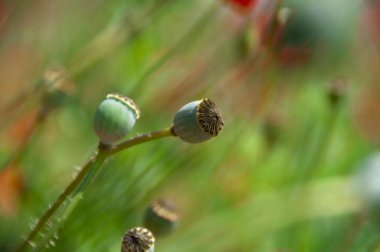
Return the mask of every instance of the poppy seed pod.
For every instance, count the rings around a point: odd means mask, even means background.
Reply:
[[[151,204],[147,209],[145,213],[144,220],[144,226],[148,228],[157,236],[163,236],[167,235],[172,232],[176,225],[179,218],[176,209],[172,203],[168,200],[158,199]]]
[[[221,130],[223,129],[224,123],[221,116],[219,111],[214,102],[213,102],[207,98],[201,100],[188,103],[178,110],[174,117],[172,129],[173,133],[184,141],[191,143],[199,143],[207,140],[218,135]]]
[[[328,96],[330,104],[333,106],[335,106],[341,102],[347,92],[347,91],[349,84],[347,80],[343,78],[340,78],[333,80],[330,84],[328,92]]]
[[[99,138],[101,143],[106,144],[111,144],[125,137],[128,133],[133,127],[136,121],[140,116],[140,112],[137,106],[132,99],[122,96],[118,94],[109,94],[101,103],[98,107],[93,120],[94,129],[96,133]]]
[[[139,227],[136,227],[126,232],[124,236],[122,241],[121,252],[154,252],[154,245],[155,239],[153,235],[148,229]]]

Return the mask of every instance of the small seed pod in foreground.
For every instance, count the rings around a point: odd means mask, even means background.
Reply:
[[[360,167],[358,177],[358,191],[366,210],[369,214],[373,221],[380,229],[380,151],[368,157]]]
[[[150,230],[157,236],[165,236],[172,232],[176,226],[179,218],[176,209],[172,203],[168,200],[158,199],[151,204],[147,209],[145,213],[144,220],[144,226]]]
[[[136,227],[126,232],[124,236],[122,241],[121,252],[154,252],[154,245],[155,239],[152,233],[148,230],[144,228],[138,227]]]
[[[93,120],[94,129],[99,138],[101,143],[106,144],[111,144],[125,137],[128,133],[133,127],[136,121],[140,116],[140,112],[137,106],[132,99],[122,96],[118,94],[109,94],[101,103],[98,107]]]
[[[174,118],[173,123],[172,129],[174,134],[186,142],[193,143],[199,143],[207,140],[218,135],[221,130],[223,129],[224,123],[221,116],[219,111],[214,102],[213,102],[207,98],[201,100],[192,102],[185,105],[177,111]]]

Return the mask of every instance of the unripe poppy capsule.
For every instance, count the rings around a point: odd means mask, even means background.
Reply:
[[[96,133],[99,138],[101,143],[106,144],[111,144],[125,137],[133,127],[136,121],[140,116],[140,111],[137,106],[132,99],[122,96],[118,94],[108,94],[106,99],[102,101],[98,107],[93,120],[94,129]]]
[[[201,100],[188,103],[178,110],[174,117],[172,129],[174,134],[186,142],[193,143],[199,143],[207,140],[218,135],[223,128],[224,124],[221,116],[216,104],[209,99],[207,98]]]

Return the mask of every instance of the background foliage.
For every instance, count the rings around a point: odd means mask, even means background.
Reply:
[[[11,251],[28,231],[30,226],[45,210],[72,178],[76,167],[84,163],[96,148],[97,140],[92,128],[92,117],[97,106],[107,93],[117,92],[132,97],[141,108],[142,116],[130,136],[159,129],[170,125],[175,112],[185,103],[207,96],[219,105],[226,125],[220,136],[200,145],[189,145],[177,139],[164,139],[142,145],[121,153],[109,160],[78,205],[44,251],[119,251],[121,238],[125,231],[141,224],[145,208],[153,199],[165,197],[176,202],[181,214],[181,220],[175,233],[156,242],[156,251],[374,251],[378,245],[378,233],[374,224],[367,216],[357,195],[353,180],[363,159],[374,151],[380,139],[379,128],[379,38],[378,1],[309,1],[283,0],[278,10],[272,0],[259,0],[257,6],[248,10],[236,8],[229,1],[131,0],[34,0],[2,0],[0,4],[0,119],[0,161],[2,165],[0,179],[0,251]],[[49,113],[47,119],[35,126],[36,110],[45,106],[36,88],[45,70],[53,66],[63,67],[74,84],[73,90],[60,106]],[[290,8],[291,17],[284,27],[268,25],[268,20],[281,20],[278,11],[284,7]],[[20,153],[17,162],[6,165],[14,153]],[[331,100],[333,95],[338,95],[339,103]],[[55,231],[47,228],[46,233]]]

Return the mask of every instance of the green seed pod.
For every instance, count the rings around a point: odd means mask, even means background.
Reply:
[[[176,226],[179,218],[176,209],[172,203],[168,200],[158,199],[151,204],[147,209],[145,213],[144,220],[144,226],[151,230],[156,236],[165,236],[172,232]]]
[[[380,153],[375,153],[365,160],[363,164],[360,167],[358,178],[358,190],[361,197],[363,203],[373,222],[380,228]]]
[[[185,105],[177,111],[174,118],[173,123],[172,129],[174,134],[186,142],[193,143],[199,143],[207,140],[218,135],[221,130],[223,129],[224,123],[221,116],[219,111],[214,102],[213,102],[207,98],[201,100],[192,102]]]
[[[125,233],[125,234],[122,241],[121,252],[154,252],[154,245],[155,239],[152,233],[147,229],[139,227],[137,227],[132,229]]]
[[[140,116],[140,111],[137,106],[132,99],[122,96],[118,94],[109,94],[101,103],[98,107],[94,117],[93,123],[95,131],[99,138],[101,143],[106,144],[111,144],[125,137],[128,133],[133,127],[136,121]]]

